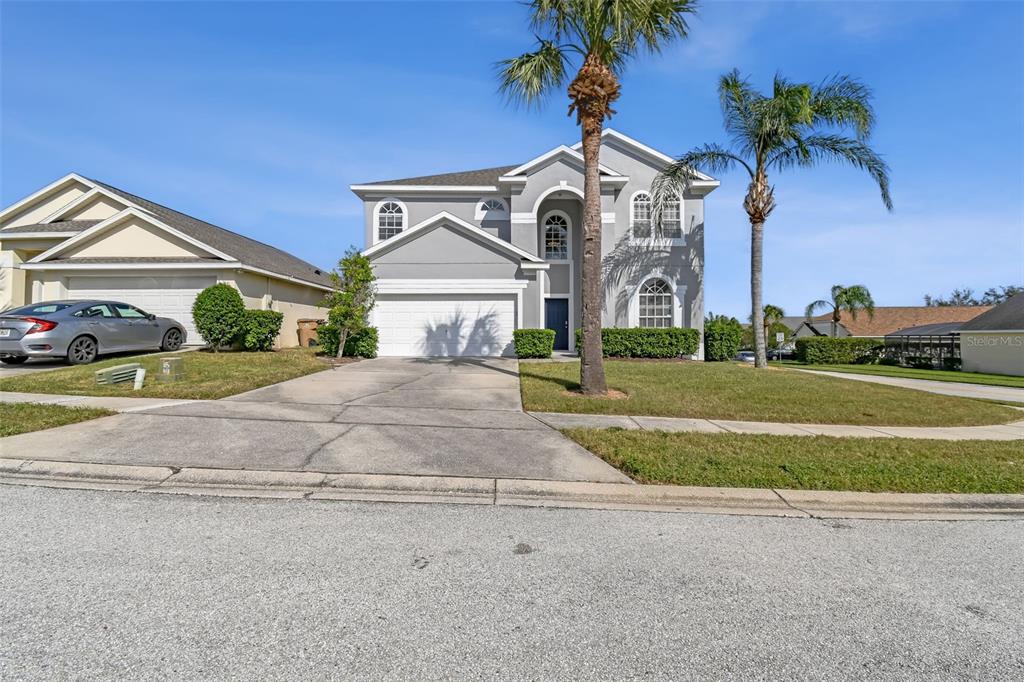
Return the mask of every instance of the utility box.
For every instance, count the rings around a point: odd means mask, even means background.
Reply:
[[[318,345],[318,337],[317,328],[324,321],[315,319],[299,319],[297,334],[298,332],[299,345],[303,347],[314,347]]]
[[[183,358],[179,357],[166,357],[160,359],[160,365],[157,377],[158,381],[163,382],[174,382],[184,380],[184,367]]]
[[[94,372],[96,378],[97,384],[112,384],[136,380],[136,373],[141,367],[141,363],[131,363],[105,368]]]

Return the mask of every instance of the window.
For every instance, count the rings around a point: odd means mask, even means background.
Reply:
[[[651,196],[645,192],[639,192],[632,198],[631,213],[631,226],[633,238],[650,238],[656,234],[659,237],[670,239],[682,239],[681,202],[673,202],[666,205],[662,213],[660,229],[655,230],[653,224],[653,213]]]
[[[397,235],[402,232],[405,224],[405,212],[403,206],[399,203],[395,201],[385,201],[378,207],[377,216],[378,240],[383,241]]]
[[[673,202],[666,205],[662,215],[660,236],[671,239],[682,239],[680,202]]]
[[[126,304],[119,304],[115,303],[114,306],[119,316],[126,319],[139,319],[148,317],[148,314],[133,306]]]
[[[47,303],[45,304],[35,304],[9,310],[3,311],[3,315],[16,316],[24,316],[39,315],[57,312],[70,307],[74,303]]]
[[[651,196],[645,192],[641,192],[634,196],[632,202],[632,219],[631,224],[633,237],[638,238],[647,238],[651,237]]]
[[[108,318],[112,318],[116,317],[114,313],[107,304],[97,304],[88,307],[76,313],[75,316],[79,317],[94,318],[92,317]]]
[[[650,279],[643,283],[640,288],[638,298],[639,311],[638,320],[639,327],[654,328],[667,328],[672,326],[673,320],[673,294],[667,283],[661,279]]]
[[[499,199],[487,199],[482,202],[481,207],[484,212],[489,212],[491,211],[504,212],[504,205]]]
[[[544,259],[549,260],[568,260],[568,221],[565,216],[558,214],[551,214],[544,220]]]

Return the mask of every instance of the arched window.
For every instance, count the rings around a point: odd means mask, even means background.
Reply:
[[[383,241],[401,233],[405,226],[405,211],[403,206],[397,201],[385,201],[379,205],[377,212],[377,221],[378,241]]]
[[[556,213],[552,213],[545,218],[544,225],[544,259],[549,260],[568,260],[568,232],[569,224],[566,216]]]
[[[638,192],[633,196],[631,208],[631,226],[633,238],[650,238],[652,234],[651,203],[651,198],[649,194],[645,192]]]
[[[638,304],[639,308],[638,321],[639,327],[656,328],[667,328],[672,326],[673,320],[673,294],[668,284],[663,279],[649,279],[642,284],[638,293]]]

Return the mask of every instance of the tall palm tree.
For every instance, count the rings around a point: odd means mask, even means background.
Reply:
[[[659,173],[652,186],[652,206],[656,225],[669,201],[675,201],[697,175],[697,170],[718,174],[739,165],[748,173],[750,181],[743,205],[751,225],[751,302],[757,367],[767,367],[762,303],[763,237],[764,223],[775,207],[774,188],[768,181],[769,171],[781,171],[796,167],[812,167],[824,161],[838,161],[866,171],[878,185],[885,208],[892,210],[887,164],[867,144],[875,119],[869,90],[856,80],[843,76],[836,76],[817,85],[793,83],[776,74],[771,97],[757,92],[737,69],[721,77],[718,88],[725,129],[731,138],[731,145],[706,144],[683,155]]]
[[[569,116],[575,114],[581,129],[584,164],[584,212],[583,223],[581,387],[584,394],[606,394],[601,337],[601,223],[599,154],[604,120],[615,113],[611,106],[620,96],[620,78],[623,68],[630,58],[642,52],[655,53],[672,40],[685,38],[689,29],[684,16],[695,11],[694,0],[530,0],[531,27],[537,36],[536,50],[499,63],[501,90],[513,100],[528,104],[538,103],[549,92],[563,86],[575,68],[575,75],[568,86]]]
[[[868,289],[862,285],[852,285],[848,287],[841,285],[834,285],[831,289],[831,300],[820,299],[813,302],[806,307],[805,315],[809,320],[817,310],[832,308],[831,329],[831,336],[836,338],[842,312],[848,312],[854,321],[860,311],[866,312],[872,319],[874,314],[874,301]]]

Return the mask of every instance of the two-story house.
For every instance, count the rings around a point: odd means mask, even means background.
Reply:
[[[378,281],[373,323],[380,331],[380,355],[402,356],[461,355],[511,355],[513,329],[548,327],[556,332],[555,349],[575,350],[574,330],[580,326],[582,242],[583,159],[578,145],[558,147],[519,165],[352,185],[351,190],[364,201],[366,254],[372,260]],[[714,178],[700,176],[674,209],[665,214],[661,231],[652,229],[650,187],[657,172],[673,159],[613,129],[604,131],[601,150],[602,259],[604,300],[603,325],[607,327],[690,327],[703,330],[704,197],[720,184]]]

